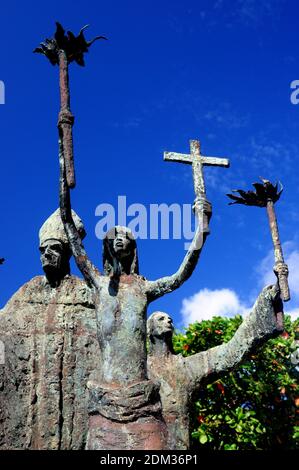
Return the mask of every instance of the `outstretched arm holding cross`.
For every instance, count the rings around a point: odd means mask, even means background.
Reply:
[[[169,293],[181,286],[192,274],[197,264],[198,260],[206,239],[209,234],[208,223],[212,214],[211,204],[206,199],[205,195],[204,194],[196,199],[193,207],[199,222],[193,239],[187,253],[184,258],[182,263],[178,270],[175,274],[161,278],[155,281],[147,281],[147,293],[149,301],[152,301],[162,296],[167,293]]]
[[[98,277],[100,274],[96,267],[92,264],[87,255],[72,217],[70,197],[70,190],[67,183],[65,161],[62,141],[60,137],[59,142],[59,152],[60,174],[60,206],[61,216],[65,231],[67,235],[72,253],[75,259],[77,265],[89,286],[96,286]]]
[[[164,160],[169,161],[191,164],[192,166],[194,188],[196,197],[194,205],[194,210],[199,222],[192,242],[186,255],[179,269],[174,275],[165,277],[148,283],[147,293],[149,301],[152,301],[159,297],[176,289],[191,276],[197,263],[206,238],[209,233],[208,225],[212,213],[211,206],[206,197],[205,185],[203,175],[203,165],[229,167],[229,160],[223,158],[219,158],[202,156],[200,152],[200,142],[195,140],[190,140],[190,154],[185,154],[170,152],[164,152]]]

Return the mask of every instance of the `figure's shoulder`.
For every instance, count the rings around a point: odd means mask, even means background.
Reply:
[[[67,275],[61,282],[58,287],[51,287],[45,276],[36,276],[19,288],[17,292],[9,299],[3,310],[8,309],[19,304],[47,304],[52,303],[69,305],[70,304],[82,304],[88,306],[93,306],[93,293],[84,280],[72,275]]]
[[[148,354],[148,364],[149,368],[155,376],[160,376],[171,375],[171,377],[179,375],[183,372],[185,367],[183,355],[179,354],[175,354],[171,353],[168,355],[164,356],[157,354]]]
[[[44,285],[45,281],[45,277],[43,276],[35,276],[35,277],[28,281],[17,290],[7,302],[5,306],[4,305],[4,309],[6,308],[12,303],[23,301],[26,299],[30,300],[31,297],[34,292],[38,292]]]
[[[73,275],[67,275],[63,280],[60,285],[57,289],[57,302],[67,304],[84,304],[82,305],[93,307],[94,303],[94,293],[93,289],[88,286],[85,280]]]
[[[41,275],[40,275],[33,277],[31,280],[27,281],[24,285],[20,287],[16,293],[13,295],[16,295],[21,292],[22,293],[28,290],[34,289],[36,288],[40,288],[44,286],[46,282],[46,280],[45,276]]]
[[[176,368],[182,371],[186,372],[186,369],[187,371],[189,360],[188,362],[190,355],[189,357],[185,357],[180,353],[173,356],[175,359],[175,364]]]

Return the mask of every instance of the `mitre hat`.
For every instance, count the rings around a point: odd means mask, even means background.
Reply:
[[[67,244],[68,240],[64,228],[63,223],[61,218],[60,209],[57,209],[44,223],[40,229],[39,234],[40,245],[49,239],[55,239],[60,241],[63,243]],[[85,229],[82,221],[78,215],[72,210],[72,217],[78,232],[82,240],[83,240],[86,235]]]

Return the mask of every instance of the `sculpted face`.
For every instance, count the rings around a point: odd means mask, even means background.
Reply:
[[[152,323],[151,327],[152,331],[152,335],[156,337],[162,337],[166,335],[172,334],[174,329],[173,324],[171,317],[167,314],[163,312],[157,312],[152,315],[151,321]]]
[[[106,234],[103,240],[103,263],[105,275],[110,275],[113,273],[116,277],[122,274],[139,274],[137,248],[136,243],[132,231],[126,227],[118,225],[110,229]]]
[[[52,239],[48,239],[41,244],[39,248],[41,254],[40,258],[44,271],[47,272],[51,271],[52,272],[59,271],[65,262],[64,258],[66,255],[63,244],[58,240]]]
[[[126,258],[131,252],[131,242],[126,233],[126,232],[122,231],[118,231],[113,241],[113,250],[115,254],[119,259]]]

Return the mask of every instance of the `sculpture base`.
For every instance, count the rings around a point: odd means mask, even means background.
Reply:
[[[166,426],[162,417],[161,406],[159,392],[159,384],[149,380],[145,380],[128,386],[124,386],[119,388],[106,388],[96,383],[88,382],[89,394],[89,428],[86,447],[87,450],[163,450],[167,448],[167,437]]]
[[[86,448],[88,450],[161,450],[165,449],[166,444],[165,433],[166,435],[165,425],[159,420],[154,417],[141,418],[136,421],[126,423],[114,422],[100,415],[95,415],[90,417],[89,422],[89,429]]]

